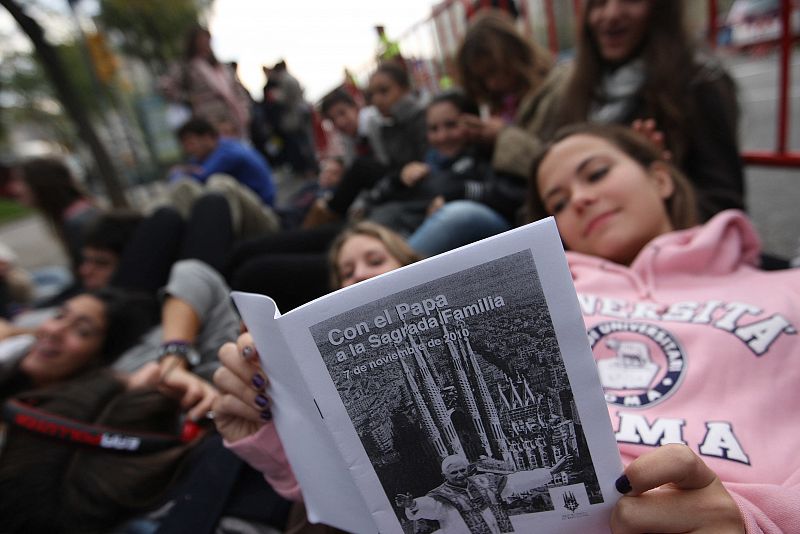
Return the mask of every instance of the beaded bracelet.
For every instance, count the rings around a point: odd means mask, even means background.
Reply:
[[[176,356],[184,360],[190,369],[191,369],[200,364],[200,356],[199,354],[190,343],[180,340],[174,340],[172,341],[164,342],[159,349],[158,354],[158,361],[161,362],[166,356]]]

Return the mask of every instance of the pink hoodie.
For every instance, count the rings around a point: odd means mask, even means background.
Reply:
[[[624,463],[665,443],[685,443],[716,472],[738,504],[749,533],[800,532],[800,414],[800,338],[796,335],[800,320],[800,270],[765,272],[755,268],[761,247],[755,231],[742,213],[730,210],[716,216],[704,226],[660,236],[647,245],[629,267],[577,253],[568,253],[568,259]]]
[[[800,269],[764,273],[756,268],[761,247],[755,231],[742,213],[733,210],[721,213],[701,227],[660,236],[647,245],[629,267],[578,253],[567,254],[590,340],[607,397],[609,412],[625,464],[662,443],[686,443],[717,473],[739,506],[749,534],[800,532],[800,407],[800,362],[791,360],[800,356],[800,339],[796,334],[800,319]],[[290,499],[301,499],[300,490],[287,462],[271,423],[255,435],[228,446],[262,473],[278,492]]]
[[[281,442],[277,434],[273,422],[268,422],[257,433],[232,443],[226,440],[223,444],[254,468],[262,473],[267,481],[276,492],[288,500],[297,501],[302,501],[302,496],[299,485],[290,467]]]

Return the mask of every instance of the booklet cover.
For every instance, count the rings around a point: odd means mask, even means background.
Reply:
[[[275,426],[303,491],[310,518],[353,532],[410,533],[607,532],[610,511],[619,496],[613,484],[623,469],[564,253],[553,219],[545,219],[340,290],[281,316],[270,298],[234,292],[234,299],[253,337],[270,380]]]

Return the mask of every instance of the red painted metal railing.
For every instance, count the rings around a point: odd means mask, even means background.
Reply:
[[[800,167],[800,152],[790,152],[788,145],[790,122],[790,102],[791,58],[793,42],[800,40],[799,35],[791,35],[795,32],[792,26],[792,0],[781,0],[781,34],[778,42],[780,52],[779,69],[777,119],[777,142],[774,151],[750,151],[743,154],[745,162],[754,165],[785,167]],[[710,4],[716,5],[716,0],[709,0]]]

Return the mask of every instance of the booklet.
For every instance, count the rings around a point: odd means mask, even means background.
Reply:
[[[234,292],[234,300],[253,337],[269,380],[275,426],[303,492],[310,520],[358,533],[607,532],[610,512],[619,496],[613,485],[623,469],[562,245],[552,218],[533,223],[334,292],[281,316],[269,297]]]

